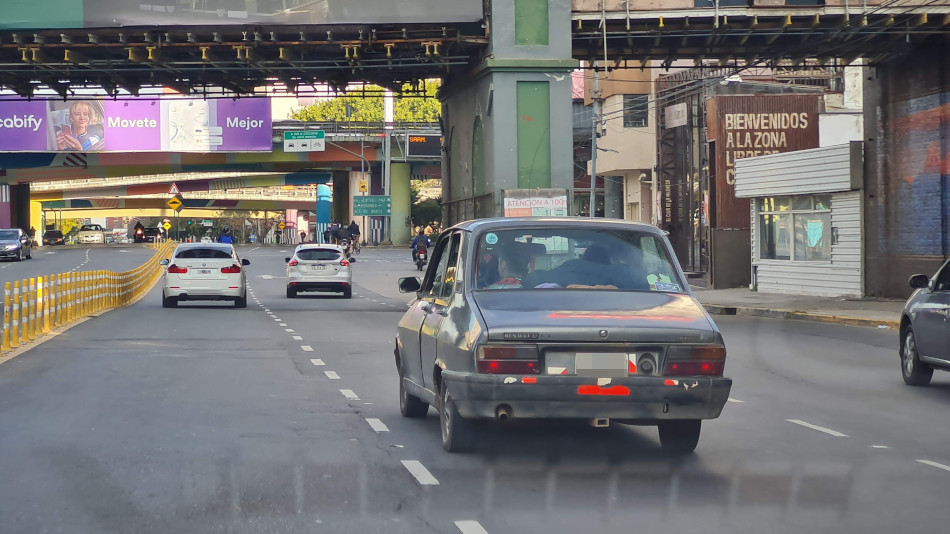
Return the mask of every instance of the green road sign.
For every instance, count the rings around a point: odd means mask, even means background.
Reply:
[[[392,211],[391,204],[391,197],[380,195],[371,195],[367,196],[353,196],[353,208],[355,216],[390,216]]]
[[[284,141],[284,152],[300,152],[321,151],[325,151],[325,131],[321,130],[306,130],[302,131],[283,131]]]

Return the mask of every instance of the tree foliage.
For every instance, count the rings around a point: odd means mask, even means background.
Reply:
[[[352,91],[346,94],[294,111],[291,115],[292,119],[310,122],[382,122],[384,118],[383,96],[362,96],[362,91]],[[417,96],[405,97],[395,96],[394,101],[394,122],[437,122],[441,114],[441,104],[435,97],[440,84],[435,81],[426,81],[425,86],[425,98]],[[382,92],[383,88],[369,84],[366,89],[371,92]],[[407,92],[412,88],[406,83],[403,90]]]

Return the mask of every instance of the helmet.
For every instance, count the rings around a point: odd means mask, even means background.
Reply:
[[[221,229],[221,233],[225,235],[229,234],[231,231],[231,229],[229,225],[223,225]]]

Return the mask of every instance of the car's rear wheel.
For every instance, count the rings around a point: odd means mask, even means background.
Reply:
[[[403,417],[412,418],[421,418],[426,416],[428,411],[428,404],[408,392],[405,386],[404,381],[400,372],[399,381],[399,402],[400,412]]]
[[[693,452],[697,446],[701,430],[701,420],[669,420],[659,422],[658,426],[659,436],[662,448],[668,452],[679,454],[687,454]]]
[[[903,335],[901,358],[902,377],[906,384],[914,386],[925,386],[929,384],[932,378],[933,372],[933,368],[921,362],[920,362],[916,343],[916,339],[912,327],[908,326]]]
[[[176,308],[178,304],[178,299],[175,297],[169,297],[163,296],[162,302],[163,308]]]
[[[247,307],[247,301],[246,294],[245,296],[239,297],[235,300],[235,308],[242,309]]]
[[[471,449],[474,439],[474,422],[461,417],[456,407],[455,402],[447,390],[447,386],[443,383],[441,388],[440,407],[440,424],[443,449],[449,452],[465,452]]]
[[[343,290],[343,297],[347,299],[351,299],[352,297],[352,288],[348,287]]]
[[[286,290],[286,297],[289,298],[295,298],[297,295],[297,291],[296,289],[291,287],[287,287]]]

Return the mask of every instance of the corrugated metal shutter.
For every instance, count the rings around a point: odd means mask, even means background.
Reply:
[[[853,158],[860,160],[861,143],[855,143],[815,149],[741,159],[736,162],[736,196],[745,198],[783,196],[848,191],[862,182],[853,174],[862,172],[852,164]]]

